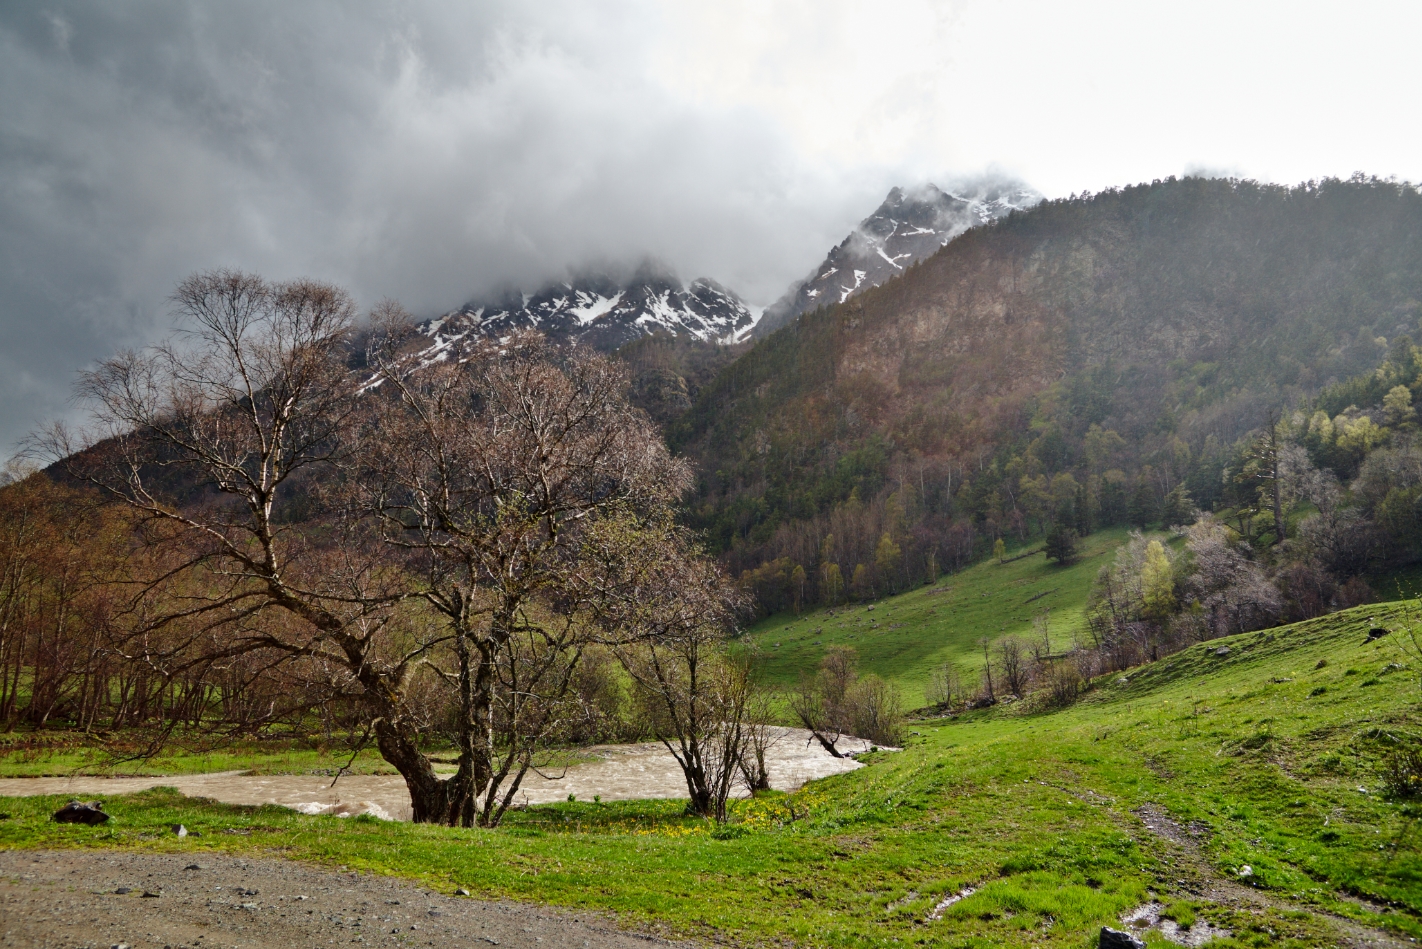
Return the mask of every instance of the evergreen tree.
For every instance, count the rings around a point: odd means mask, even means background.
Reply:
[[[1056,561],[1063,566],[1074,563],[1077,558],[1077,534],[1071,526],[1057,523],[1051,527],[1046,536],[1044,549],[1047,559]]]
[[[1084,485],[1078,485],[1074,499],[1073,512],[1073,527],[1079,536],[1085,536],[1091,533],[1094,528],[1094,519],[1092,513],[1089,493]]]
[[[1168,527],[1180,525],[1187,525],[1193,522],[1194,507],[1193,500],[1183,484],[1173,489],[1166,497],[1162,515],[1162,523]]]
[[[1137,528],[1142,530],[1156,523],[1159,519],[1160,513],[1154,490],[1146,476],[1139,476],[1128,506],[1127,516],[1130,523]]]

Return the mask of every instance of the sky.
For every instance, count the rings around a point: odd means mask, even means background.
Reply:
[[[194,270],[234,266],[281,280],[305,275],[346,285],[364,306],[392,297],[420,316],[436,315],[495,288],[529,288],[578,268],[656,257],[685,277],[711,276],[758,305],[772,302],[898,185],[951,182],[987,174],[1016,178],[1052,197],[1183,174],[1231,175],[1287,183],[1357,172],[1422,182],[1415,39],[1422,31],[1422,3],[1076,2],[736,2],[445,2],[0,0],[0,461],[40,424],[82,413],[70,395],[77,372],[123,347],[144,347],[173,330],[168,294]]]

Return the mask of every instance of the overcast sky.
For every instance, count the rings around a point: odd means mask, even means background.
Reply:
[[[39,422],[75,412],[67,397],[76,371],[120,347],[150,343],[172,326],[164,300],[177,280],[196,269],[232,265],[279,278],[307,275],[344,283],[365,305],[390,295],[421,315],[436,314],[496,285],[532,285],[588,262],[660,257],[685,277],[713,276],[755,303],[770,303],[876,205],[890,186],[992,173],[1016,176],[1051,197],[1196,171],[1288,182],[1357,171],[1422,181],[1416,48],[1422,3],[864,2],[604,2],[63,2],[0,0],[0,460]]]

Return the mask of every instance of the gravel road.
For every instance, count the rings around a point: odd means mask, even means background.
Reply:
[[[435,893],[411,884],[377,876],[319,870],[292,862],[203,855],[196,857],[115,852],[0,851],[0,947],[60,949],[129,947],[133,949],[300,949],[338,945],[464,947],[495,946],[517,949],[670,949],[678,945],[621,931],[607,918],[566,914],[530,905],[486,902]]]

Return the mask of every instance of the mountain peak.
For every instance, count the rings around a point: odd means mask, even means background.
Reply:
[[[1015,210],[1031,207],[1043,200],[1041,195],[1017,181],[984,178],[957,183],[949,192],[932,183],[892,188],[879,208],[855,228],[806,279],[793,286],[781,299],[767,309],[754,331],[762,336],[821,306],[837,304],[904,271],[909,266],[933,254],[968,228],[993,222]]]
[[[672,268],[649,257],[621,275],[608,269],[583,271],[563,280],[549,282],[536,292],[505,291],[475,300],[419,327],[432,341],[423,361],[455,354],[479,339],[501,339],[520,329],[536,329],[556,341],[611,351],[638,338],[660,332],[710,342],[736,343],[748,337],[761,312],[715,281],[701,277],[684,286]]]

